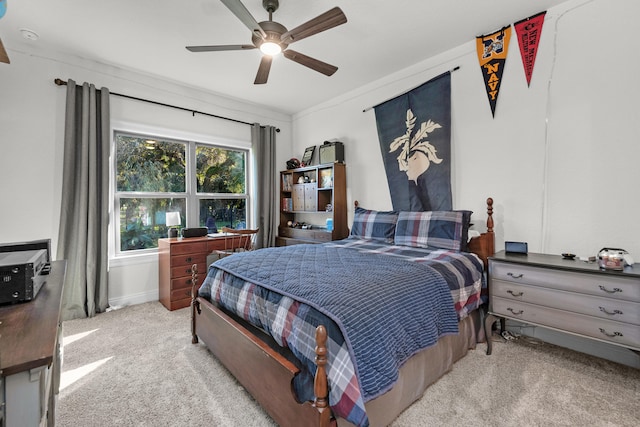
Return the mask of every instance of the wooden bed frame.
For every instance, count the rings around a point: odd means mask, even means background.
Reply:
[[[197,296],[197,265],[192,266],[192,343],[197,344],[201,338],[208,348],[274,420],[281,426],[310,426],[319,427],[337,426],[337,421],[333,418],[328,401],[328,389],[326,372],[327,354],[326,343],[327,335],[324,326],[318,326],[316,333],[316,362],[317,366],[314,389],[315,402],[297,403],[292,386],[294,377],[300,372],[293,362],[280,351],[269,345],[270,337],[255,328],[228,314],[207,300]],[[487,231],[469,241],[468,250],[478,255],[483,261],[486,268],[490,256],[494,254],[495,239],[493,229],[493,199],[487,198]]]

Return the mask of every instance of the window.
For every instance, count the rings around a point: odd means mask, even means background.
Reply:
[[[114,172],[116,239],[116,254],[132,253],[132,251],[149,251],[157,247],[159,238],[167,237],[169,227],[166,222],[166,212],[178,212],[180,217],[180,227],[207,227],[210,233],[217,232],[221,227],[246,228],[248,195],[247,157],[248,149],[212,145],[193,141],[182,141],[148,135],[139,135],[116,131],[114,136],[115,154]]]

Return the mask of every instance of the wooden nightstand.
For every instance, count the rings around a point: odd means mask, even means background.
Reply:
[[[225,236],[215,237],[173,238],[158,239],[159,257],[159,300],[167,309],[172,310],[188,307],[191,302],[191,266],[197,263],[198,273],[198,287],[202,284],[207,272],[207,256],[215,250],[233,249],[227,246],[229,242],[225,240]]]
[[[489,282],[489,309],[485,324],[485,333],[488,338],[487,354],[491,354],[491,327],[497,319],[510,319],[625,347],[636,351],[640,350],[640,264],[636,263],[622,271],[601,270],[596,263],[588,263],[578,260],[567,260],[558,255],[535,254],[521,255],[511,255],[502,251],[489,258],[488,276]]]

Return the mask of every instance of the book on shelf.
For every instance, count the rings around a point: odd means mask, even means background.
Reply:
[[[285,174],[283,175],[282,176],[282,181],[283,191],[290,191],[292,190],[293,180],[293,175],[291,174]]]
[[[283,198],[282,201],[282,210],[285,211],[293,211],[293,199],[291,198]]]

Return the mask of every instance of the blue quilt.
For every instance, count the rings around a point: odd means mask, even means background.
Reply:
[[[266,249],[233,255],[218,261],[212,266],[212,272],[220,271],[230,273],[248,283],[256,285],[290,298],[293,302],[306,304],[331,319],[338,327],[342,337],[331,337],[333,327],[329,328],[330,340],[344,341],[355,369],[361,395],[357,404],[379,396],[392,387],[398,377],[398,368],[413,354],[436,343],[440,336],[458,333],[458,318],[449,286],[441,274],[428,265],[388,256],[375,256],[351,249],[329,244],[321,245],[301,245]],[[350,414],[337,414],[359,425],[368,425],[363,407]],[[199,292],[204,296],[211,291],[208,277]],[[262,327],[269,329],[270,322],[261,319]]]

